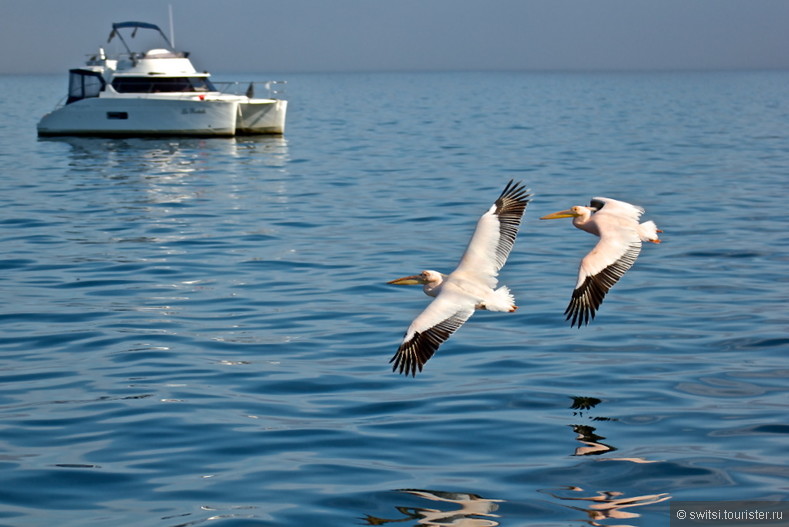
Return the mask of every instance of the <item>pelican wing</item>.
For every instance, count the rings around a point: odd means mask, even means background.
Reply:
[[[513,247],[524,212],[531,198],[529,191],[522,183],[515,183],[512,179],[505,187],[500,196],[487,212],[480,217],[474,233],[456,271],[477,277],[491,287],[495,287],[497,273],[504,265]]]
[[[603,213],[605,215],[614,216],[620,219],[620,221],[627,221],[638,222],[641,215],[645,212],[643,208],[623,201],[602,197],[594,197],[591,201],[591,206],[599,211],[595,214]]]
[[[474,301],[469,297],[447,290],[443,290],[410,325],[400,346],[390,361],[393,365],[393,371],[397,371],[414,376],[433,355],[442,343],[448,339],[453,333],[469,319],[474,312]]]
[[[578,281],[572,295],[570,303],[565,311],[566,319],[571,321],[571,327],[585,325],[594,319],[596,312],[610,288],[630,269],[636,260],[641,250],[641,243],[640,239],[635,231],[620,230],[613,233],[602,232],[600,240],[593,250],[582,259],[579,271]]]

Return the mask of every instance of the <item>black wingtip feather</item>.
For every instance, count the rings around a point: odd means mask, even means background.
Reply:
[[[635,262],[641,248],[641,243],[631,245],[627,252],[618,260],[595,275],[586,277],[584,283],[573,291],[571,300],[564,313],[571,326],[581,327],[589,324],[594,318],[607,293],[632,266]]]
[[[396,353],[389,362],[394,364],[392,370],[401,374],[415,376],[417,371],[421,372],[425,363],[431,358],[438,349],[441,343],[448,338],[451,333],[444,334],[440,329],[433,328],[424,332],[416,332],[411,340],[402,344]]]
[[[507,201],[521,202],[523,205],[523,209],[530,202],[533,195],[523,182],[511,179],[507,184],[497,200],[496,199],[497,210],[497,214]]]
[[[460,327],[471,314],[461,312],[422,332],[415,332],[411,339],[402,343],[390,361],[393,365],[393,371],[408,375],[415,376],[417,372],[421,372],[425,363],[433,356],[440,346],[444,342]]]
[[[503,266],[514,245],[524,212],[532,197],[529,189],[521,182],[510,180],[495,203],[495,212],[500,223],[499,227],[501,236],[496,253],[497,263],[499,269]]]

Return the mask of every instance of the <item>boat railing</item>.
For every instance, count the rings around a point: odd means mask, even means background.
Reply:
[[[56,110],[65,106],[68,98],[68,95],[64,95],[57,101],[52,111]]]
[[[217,82],[212,82],[214,88],[221,94],[262,98],[277,99],[284,99],[285,95],[285,87],[288,81],[253,81],[249,82],[235,81],[223,81]],[[177,92],[172,92],[173,99],[191,99],[201,95],[199,91],[185,93]],[[53,111],[66,105],[68,96],[63,96],[55,105]],[[152,90],[145,92],[136,92],[135,95],[144,94],[158,93]]]
[[[220,93],[232,95],[244,95],[250,98],[260,98],[283,99],[285,94],[285,87],[288,81],[252,81],[248,82],[236,81],[212,81],[212,83]]]

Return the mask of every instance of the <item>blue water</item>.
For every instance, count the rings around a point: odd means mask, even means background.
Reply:
[[[789,495],[789,309],[787,198],[789,191],[789,72],[740,73],[535,74],[501,73],[288,75],[289,125],[285,138],[191,139],[36,139],[35,122],[64,94],[64,76],[1,77],[0,136],[0,365],[0,526],[242,526],[457,525],[478,526],[667,525],[670,500],[788,499]],[[448,341],[415,379],[391,373],[389,362],[409,322],[429,301],[417,288],[387,286],[385,281],[429,268],[452,270],[476,222],[510,178],[525,180],[536,193],[501,281],[512,289],[521,308],[515,313],[478,313]],[[662,244],[645,246],[634,268],[613,288],[591,326],[571,329],[562,316],[576,278],[577,261],[596,241],[565,221],[541,222],[536,218],[600,195],[638,203],[664,231]]]

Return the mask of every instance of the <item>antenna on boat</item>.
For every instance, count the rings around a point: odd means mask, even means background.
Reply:
[[[175,49],[174,26],[173,19],[173,11],[172,4],[169,4],[168,6],[169,20],[170,40],[171,46],[172,44],[173,49]]]

